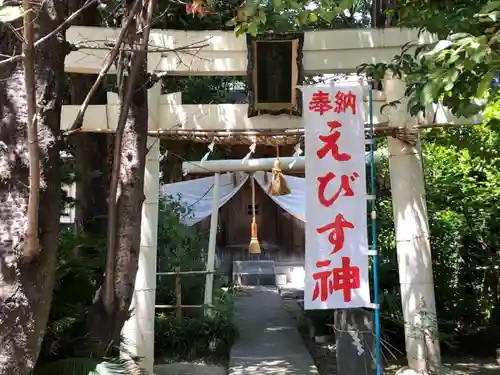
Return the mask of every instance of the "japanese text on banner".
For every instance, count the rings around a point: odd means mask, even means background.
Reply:
[[[358,82],[338,84],[331,86],[310,86],[302,88],[304,108],[303,114],[305,133],[306,165],[306,248],[305,265],[306,275],[304,301],[306,309],[324,309],[366,307],[370,306],[370,299],[368,273],[368,253],[365,152],[363,88]]]

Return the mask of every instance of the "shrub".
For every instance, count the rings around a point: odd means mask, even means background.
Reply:
[[[178,320],[174,313],[167,313],[157,314],[155,324],[155,358],[170,361],[182,360],[187,361],[193,361],[202,359],[206,361],[219,363],[227,360],[230,349],[237,336],[237,331],[233,321],[233,296],[228,292],[219,291],[216,296],[214,312],[210,316],[188,317]]]
[[[215,276],[214,285],[214,310],[212,316],[204,316],[203,309],[183,309],[183,319],[178,320],[173,312],[169,311],[157,314],[155,324],[155,357],[170,361],[181,360],[198,360],[203,359],[210,362],[218,362],[225,361],[236,335],[236,331],[233,321],[233,294],[223,291],[218,287],[219,281]],[[185,215],[191,215],[189,208],[177,197],[171,197],[161,200],[159,216],[158,255],[158,270],[162,272],[174,271],[178,267],[183,271],[202,270],[206,268],[205,264],[207,245],[207,233],[199,232],[196,227],[188,227],[182,224],[180,218]],[[202,305],[204,301],[205,275],[185,275],[181,276],[182,298],[182,305]],[[158,278],[157,289],[157,303],[174,305],[176,301],[175,292],[175,276],[163,276]]]

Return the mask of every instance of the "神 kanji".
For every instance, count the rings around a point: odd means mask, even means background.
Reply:
[[[352,289],[360,289],[360,272],[359,267],[353,266],[350,263],[351,259],[348,257],[342,257],[342,266],[339,268],[333,268],[333,289],[336,291],[343,291],[344,302],[351,302],[352,298]]]
[[[326,302],[329,295],[332,295],[336,291],[342,291],[344,302],[348,303],[352,301],[352,289],[360,289],[360,272],[359,267],[353,266],[350,263],[350,257],[342,257],[342,266],[339,268],[334,268],[331,270],[320,270],[313,274],[313,278],[316,282],[312,298],[313,302],[320,297],[321,302]],[[316,262],[316,267],[317,269],[329,267],[332,264],[330,260]]]
[[[329,111],[333,108],[331,104],[330,103],[330,97],[328,92],[325,92],[321,90],[318,90],[318,91],[312,94],[312,98],[310,102],[309,103],[309,110],[319,113],[321,116],[325,113]]]
[[[351,90],[349,90],[347,94],[343,92],[339,91],[337,93],[335,96],[335,105],[334,112],[339,113],[345,113],[347,109],[351,109],[352,114],[355,115],[356,113],[356,95],[353,94]]]
[[[321,234],[325,232],[330,231],[328,238],[329,242],[334,246],[330,255],[334,254],[341,250],[344,246],[345,236],[344,229],[354,229],[354,224],[346,220],[343,215],[339,213],[332,222],[321,227],[316,229],[317,233]]]
[[[337,176],[332,172],[328,172],[325,176],[321,176],[317,178],[319,185],[317,193],[319,202],[325,207],[329,207],[334,204],[340,195],[345,196],[355,196],[351,186],[351,183],[355,181],[359,176],[358,172],[354,172],[351,176],[346,175],[342,175],[340,179],[340,186],[337,192],[329,199],[326,198],[325,195],[326,190],[330,182],[334,180]]]
[[[331,269],[329,270],[319,271],[313,274],[313,278],[316,282],[314,290],[312,299],[313,301],[320,297],[321,301],[324,302],[327,300],[328,296],[333,293],[333,273]],[[331,262],[329,259],[325,261],[320,261],[316,262],[316,269],[330,267]]]
[[[330,130],[329,129],[330,134],[325,136],[321,135],[320,134],[319,138],[324,144],[317,152],[318,159],[322,159],[330,152],[333,158],[338,161],[347,161],[351,159],[351,155],[344,153],[340,153],[338,144],[337,143],[340,137],[341,133],[337,129],[342,126],[340,122],[336,121],[330,121],[326,124],[329,126]]]

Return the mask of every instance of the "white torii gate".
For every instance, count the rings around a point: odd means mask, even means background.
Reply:
[[[151,30],[148,58],[148,70],[152,73],[167,72],[171,75],[246,75],[247,66],[246,43],[244,38],[236,38],[232,32],[214,31],[197,31]],[[144,368],[153,374],[157,239],[160,146],[154,137],[148,137],[149,152],[147,156],[144,188],[146,197],[142,211],[141,242],[138,271],[133,302],[134,314],[124,326],[123,335],[131,353],[142,358]],[[388,61],[408,42],[415,41],[426,43],[433,40],[429,35],[418,36],[416,31],[396,28],[383,29],[330,30],[306,32],[304,40],[304,70],[307,75],[341,72],[353,72],[360,63]],[[149,119],[148,126],[151,135],[159,135],[172,129],[218,131],[303,129],[302,119],[284,114],[277,117],[265,115],[247,118],[248,104],[182,105],[180,93],[161,95],[159,83],[148,92]],[[67,32],[67,41],[79,46],[79,50],[71,53],[66,59],[65,70],[72,73],[95,74],[100,72],[108,53],[107,43],[116,40],[119,30],[110,28],[72,26]],[[411,239],[422,236],[418,228],[426,228],[426,216],[402,215],[402,197],[394,197],[395,222],[398,241],[398,257],[400,265],[400,273],[408,271],[410,257],[422,249],[421,242],[406,244],[405,233],[411,233]],[[95,132],[115,132],[119,111],[117,95],[109,92],[107,105],[89,105],[84,118],[82,131]],[[380,115],[380,107],[388,101],[399,99],[400,88],[393,93],[374,92],[374,124],[386,123],[397,126],[408,123],[408,116],[402,107],[390,110],[388,116]],[[443,106],[432,106],[419,121],[426,123],[452,123],[457,121]],[[201,42],[208,45],[197,53],[187,56],[171,53],[165,56],[164,50]],[[73,123],[80,106],[76,105],[63,106],[61,128],[66,131]],[[419,349],[417,339],[406,343],[410,367],[418,368],[419,363],[412,363],[411,356]],[[415,153],[400,150],[400,143],[393,142],[388,146],[392,155],[409,156],[416,160]],[[415,192],[408,188],[408,195],[404,198],[413,202],[421,201],[423,192]],[[418,163],[413,162],[415,175],[409,186],[421,183],[422,174],[416,170]],[[421,283],[432,281],[432,273],[417,281]],[[215,236],[212,236],[209,253],[215,252]],[[411,266],[415,269],[425,264],[426,258]],[[211,223],[214,228],[218,218],[213,214]],[[211,298],[211,284],[205,298]],[[237,169],[242,170],[250,168],[240,164]],[[208,264],[208,271],[213,270],[213,264]],[[460,123],[472,122],[460,119]],[[216,170],[227,169],[227,165]],[[212,207],[219,207],[216,201]],[[424,238],[429,235],[424,230]],[[410,272],[408,278],[414,278]]]

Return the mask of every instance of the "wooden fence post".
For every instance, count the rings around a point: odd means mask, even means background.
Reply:
[[[176,305],[176,316],[177,320],[181,321],[182,319],[182,293],[181,282],[181,278],[179,273],[177,273],[175,277],[175,285]],[[176,272],[180,272],[180,268],[176,266],[175,270]]]

